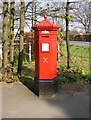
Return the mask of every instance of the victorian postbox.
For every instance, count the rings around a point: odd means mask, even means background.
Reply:
[[[44,20],[40,23],[35,25],[36,26],[32,26],[32,29],[34,29],[34,45],[35,61],[35,78],[34,82],[35,92],[38,96],[41,95],[51,95],[57,92],[58,87],[57,74],[57,31],[60,27],[56,25],[51,22],[48,21],[47,16],[44,16]]]

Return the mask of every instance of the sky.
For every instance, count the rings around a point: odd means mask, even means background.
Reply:
[[[67,0],[45,0],[47,1],[51,2],[49,1],[58,2],[67,2]],[[0,0],[1,1],[3,2],[8,1],[8,2],[15,1],[16,3],[16,1],[20,2],[22,0]],[[84,0],[69,0],[69,2],[82,1]],[[23,0],[26,2],[30,2],[30,0]],[[91,0],[87,0],[89,3]],[[42,0],[38,0],[40,1]]]
[[[67,2],[67,0],[43,0],[45,1],[49,2],[47,1],[51,2],[49,1],[58,2],[63,2],[61,1],[65,2],[63,1]],[[25,29],[26,33],[28,31],[30,31],[30,29],[27,25]],[[70,2],[81,1],[83,0],[69,0]],[[75,25],[71,25],[70,29],[71,29],[75,28],[73,26]],[[18,1],[18,2],[22,0],[14,0],[15,2]],[[31,1],[29,0],[23,0],[26,2]],[[1,1],[6,1],[4,0],[0,0]],[[13,1],[11,0],[6,0],[9,1]],[[91,1],[91,0],[87,0],[87,1]],[[78,31],[80,30],[78,29],[77,27]],[[38,0],[40,1],[42,0]],[[72,22],[72,24],[73,24],[73,23]],[[31,28],[31,25],[30,26]],[[16,31],[16,30],[15,29],[15,31]]]

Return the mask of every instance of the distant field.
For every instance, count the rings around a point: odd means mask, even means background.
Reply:
[[[75,45],[70,45],[70,49],[71,59],[71,66],[76,66],[82,69],[84,69],[88,70],[89,68],[89,57],[91,49],[90,47],[81,46]],[[63,55],[64,56],[60,57],[60,62],[58,63],[65,65],[66,65],[67,57],[66,49],[66,45],[62,45],[62,49]]]

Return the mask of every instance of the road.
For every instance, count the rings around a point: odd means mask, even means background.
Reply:
[[[89,47],[91,46],[91,42],[78,41],[70,41],[70,45],[76,45]],[[66,44],[66,41],[63,42]]]

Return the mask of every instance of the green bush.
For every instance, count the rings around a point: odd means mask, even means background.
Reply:
[[[72,67],[69,69],[65,68],[67,67],[62,65],[59,67],[58,68],[58,75],[59,83],[61,84],[68,83],[77,82],[81,82],[86,83],[84,82],[88,83],[86,82],[91,82],[91,72],[87,72],[87,69],[86,71],[81,69],[78,67]]]

